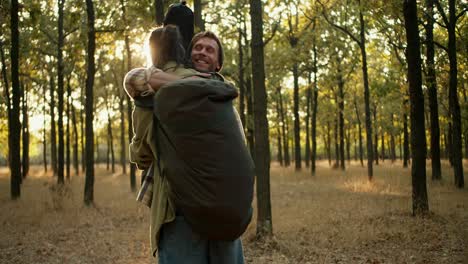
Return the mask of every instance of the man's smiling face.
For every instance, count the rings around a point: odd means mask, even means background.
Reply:
[[[220,67],[218,59],[219,55],[219,48],[216,41],[214,39],[207,37],[202,37],[195,43],[194,43],[191,54],[191,58],[194,68],[199,71],[204,72],[213,72],[218,71]]]

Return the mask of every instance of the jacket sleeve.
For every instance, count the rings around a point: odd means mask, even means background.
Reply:
[[[149,143],[152,137],[153,129],[153,116],[151,109],[147,109],[142,107],[135,107],[132,114],[133,124],[133,129],[134,135],[131,141],[129,148],[129,153],[130,161],[136,164],[139,169],[143,170],[149,168],[152,163],[154,158],[152,148]]]

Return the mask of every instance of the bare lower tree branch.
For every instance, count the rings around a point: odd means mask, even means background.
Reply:
[[[334,27],[338,29],[349,36],[352,39],[360,46],[361,45],[361,41],[348,30],[345,28],[332,22],[328,17],[326,13],[324,5],[319,0],[317,1],[322,7],[322,14],[325,19],[327,22],[329,24]]]
[[[448,19],[441,5],[439,0],[434,0],[434,4],[435,4],[437,9],[442,17],[443,20],[447,28],[450,24]]]
[[[448,48],[434,40],[433,42],[435,43],[433,44],[440,48],[444,50],[444,51],[448,53],[449,52]]]

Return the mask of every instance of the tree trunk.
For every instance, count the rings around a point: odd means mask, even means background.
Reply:
[[[310,130],[309,132],[310,126],[310,116],[311,112],[310,108],[311,104],[311,98],[312,94],[311,87],[312,83],[311,82],[311,72],[309,72],[308,77],[308,85],[306,95],[306,136],[305,157],[305,162],[306,168],[309,168],[310,164],[310,154],[311,150],[310,141]]]
[[[403,167],[406,168],[408,167],[410,153],[409,142],[408,122],[408,118],[406,113],[405,112],[403,116],[404,130],[404,137],[403,160]],[[406,101],[405,104],[407,103]]]
[[[358,124],[358,128],[359,146],[359,154],[361,166],[364,166],[363,159],[363,149],[362,136],[362,132],[360,115],[359,110],[356,99],[354,101],[355,111]]]
[[[296,62],[295,61],[292,70],[294,82],[293,99],[293,103],[294,125],[294,149],[295,167],[296,171],[301,170],[302,165],[301,162],[301,154],[300,131],[299,108],[299,98],[298,69],[298,63]]]
[[[385,133],[382,129],[381,138],[381,150],[382,162],[385,162]]]
[[[406,53],[408,64],[408,75],[410,98],[411,142],[412,166],[411,170],[412,182],[413,215],[417,215],[426,214],[429,210],[428,200],[426,186],[426,143],[424,117],[424,98],[422,90],[421,62],[420,47],[416,0],[404,0],[404,7],[403,7],[407,44],[407,49]]]
[[[0,52],[2,65],[1,74],[3,78],[2,78],[4,85],[4,95],[6,103],[7,111],[7,123],[9,131],[10,131],[11,123],[12,119],[11,112],[11,100],[10,96],[9,85],[7,75],[6,60],[2,41],[0,41]],[[8,136],[8,146],[7,163],[9,167],[10,165],[11,153],[11,138],[12,137]]]
[[[66,113],[67,118],[66,133],[66,179],[69,180],[70,178],[70,163],[71,157],[70,152],[71,154],[70,146],[70,142],[71,138],[70,133],[70,109],[71,91],[70,80],[71,76],[68,76],[67,81],[67,101],[66,106],[67,104]]]
[[[315,175],[316,168],[317,152],[317,145],[316,124],[318,105],[318,96],[317,73],[318,70],[317,65],[317,55],[316,38],[314,34],[313,39],[313,58],[314,86],[313,99],[312,120],[311,119],[312,127],[312,142],[311,159],[312,157],[311,164],[311,171],[312,175]]]
[[[127,163],[126,160],[126,156],[125,129],[125,119],[124,100],[124,95],[121,94],[119,98],[119,102],[120,122],[120,141],[121,149],[120,147],[121,152],[120,157],[120,163],[122,167],[122,172],[125,176],[126,174],[126,167]]]
[[[10,27],[11,31],[11,47],[10,52],[11,64],[12,98],[11,120],[9,123],[9,144],[10,161],[11,183],[11,198],[14,200],[19,198],[21,194],[20,188],[21,182],[21,170],[20,147],[20,133],[21,126],[19,118],[20,114],[20,94],[19,71],[19,13],[19,5],[17,0],[12,0],[10,13],[11,21]]]
[[[246,137],[250,152],[253,158],[255,159],[255,155],[254,146],[255,145],[254,138],[254,117],[253,102],[252,81],[252,80],[249,73],[247,79],[247,83],[246,81],[247,87],[246,91],[247,103],[247,135]]]
[[[282,166],[284,165],[282,151],[282,145],[281,140],[282,142],[281,134],[279,126],[277,126],[277,148],[278,154],[277,158],[279,163],[280,163],[280,166]]]
[[[46,85],[44,85],[43,88],[43,96],[44,94],[43,101],[43,107],[42,105],[43,116],[43,158],[44,170],[47,174],[48,169],[47,166],[47,146],[46,119],[46,107],[47,103],[46,94]]]
[[[245,118],[245,91],[244,70],[244,63],[243,52],[244,46],[243,48],[242,42],[243,32],[240,26],[239,25],[238,32],[238,65],[238,78],[239,84],[238,82],[239,90],[239,110],[241,122],[243,125],[243,127],[246,127]]]
[[[57,146],[55,116],[56,116],[55,111],[55,80],[53,75],[51,71],[50,76],[50,113],[51,125],[50,123],[51,128],[50,131],[51,135],[50,139],[51,143],[51,165],[54,177],[56,174],[57,176]]]
[[[399,142],[399,156],[400,160],[403,160],[403,155],[402,146],[403,146],[401,134],[398,136]]]
[[[284,137],[284,129],[283,131],[283,135],[281,132],[281,128],[285,127],[282,124],[280,127],[280,123],[281,125],[283,121],[282,119],[280,103],[280,98],[279,93],[276,98],[277,98],[276,107],[277,121],[276,125],[277,131],[277,138],[278,156],[278,160],[281,166],[284,166],[283,146],[282,141]]]
[[[365,31],[365,27],[364,20],[362,12],[362,8],[360,7],[360,13],[359,11],[360,21],[360,45],[362,60],[362,67],[364,86],[365,113],[366,134],[367,144],[367,154],[368,162],[367,166],[368,170],[368,179],[371,181],[373,177],[373,157],[374,157],[372,149],[373,146],[372,141],[372,125],[370,109],[369,92],[368,72],[367,67],[367,60],[366,49],[365,42],[366,44]],[[360,0],[359,1],[359,6],[360,4]]]
[[[194,0],[194,21],[195,31],[197,32],[205,31],[205,24],[203,19],[202,14],[203,5],[201,0]]]
[[[57,77],[58,75],[57,84],[58,108],[58,150],[57,183],[62,185],[64,182],[64,126],[63,122],[64,102],[64,72],[63,53],[62,51],[64,43],[63,24],[63,12],[64,0],[58,0],[58,31],[57,64]]]
[[[455,0],[449,0],[449,13],[448,34],[448,52],[450,65],[449,80],[449,106],[452,117],[452,158],[455,181],[455,185],[459,188],[464,188],[464,180],[462,156],[462,141],[461,137],[462,133],[460,104],[459,104],[457,88],[458,76],[456,42],[456,11]]]
[[[350,141],[351,141],[350,131],[349,128],[345,134],[347,136],[345,137],[346,141],[346,151],[348,164],[350,163],[351,159],[350,151],[351,145]]]
[[[373,113],[374,121],[374,126],[375,130],[374,139],[374,145],[373,143],[374,150],[373,150],[375,162],[376,165],[379,165],[378,145],[378,136],[377,119],[377,107],[375,103],[374,105]]]
[[[340,62],[338,57],[338,62],[338,114],[339,134],[339,138],[340,166],[341,170],[345,170],[345,146],[344,139],[345,135],[344,134],[344,83]]]
[[[95,133],[94,135],[95,137],[94,142],[94,146],[95,154],[92,155],[95,157],[95,163],[98,164],[101,162],[100,152],[99,147],[100,143],[99,141],[99,137],[98,133]],[[95,113],[94,114],[95,116]]]
[[[94,58],[95,50],[95,32],[94,23],[95,19],[93,1],[91,0],[86,0],[87,20],[87,34],[88,38],[87,49],[87,66],[86,89],[86,102],[85,106],[86,112],[86,163],[86,173],[84,195],[84,204],[90,206],[94,201],[94,175],[93,142],[94,138],[93,125],[93,90],[95,71],[95,62]]]
[[[164,1],[162,0],[154,0],[155,12],[155,22],[157,26],[162,25],[164,20]]]
[[[251,47],[252,55],[252,69],[255,104],[254,107],[255,124],[254,128],[255,140],[255,167],[257,179],[256,185],[257,187],[257,206],[258,210],[257,221],[257,236],[271,236],[273,232],[272,223],[270,192],[270,164],[269,135],[267,116],[267,97],[265,85],[264,55],[263,34],[262,2],[259,0],[250,0],[250,9],[252,37]]]
[[[327,121],[327,135],[326,140],[327,144],[326,145],[327,151],[327,155],[329,166],[331,166],[331,136],[330,134],[331,126],[329,121]]]
[[[339,122],[337,118],[335,118],[334,123],[334,136],[335,154],[335,162],[333,166],[333,168],[338,168],[340,165],[340,157],[341,151],[340,153],[339,135],[339,126],[338,122]]]
[[[79,168],[78,149],[78,132],[76,116],[75,109],[73,105],[73,100],[74,99],[70,98],[72,101],[70,102],[71,108],[71,115],[73,130],[73,163],[75,171],[75,175],[79,175]]]
[[[22,177],[23,179],[27,177],[29,170],[29,143],[30,145],[29,124],[28,103],[26,85],[22,84],[22,128]]]
[[[86,156],[85,137],[85,132],[84,125],[85,127],[84,112],[84,107],[81,107],[80,112],[80,128],[81,132],[80,136],[81,150],[82,150],[81,155],[82,171],[85,172],[86,168]],[[81,104],[84,105],[86,104],[84,94],[85,89],[82,88],[81,91]]]
[[[391,155],[391,159],[392,163],[396,161],[396,151],[395,136],[393,131],[394,123],[394,114],[392,113],[390,117],[391,125],[392,129],[390,135],[390,143]]]
[[[447,151],[449,163],[452,168],[453,166],[453,150],[452,152],[453,146],[453,136],[452,138],[453,133],[452,124],[449,120],[448,125],[447,134],[446,138],[447,142]],[[448,118],[451,119],[451,116],[450,113]]]
[[[281,119],[281,123],[282,123],[281,127],[283,136],[283,146],[284,152],[283,150],[284,159],[284,163],[287,168],[290,164],[289,148],[288,141],[287,120],[285,117],[285,112],[281,90],[281,86],[278,86],[277,91],[279,103],[279,112]]]
[[[132,102],[130,98],[131,97],[127,97],[127,105],[128,127],[128,135],[129,143],[133,137],[133,131],[132,108]],[[126,72],[130,71],[131,68],[132,70],[132,56],[130,46],[130,42],[129,35],[125,34],[124,40],[125,42],[125,46],[127,57],[127,67]],[[135,164],[131,163],[130,164],[130,184],[131,190],[132,192],[136,191],[136,168]],[[123,0],[121,0],[122,16],[125,24],[127,25],[126,8],[126,7]]]
[[[108,124],[107,125],[107,133],[108,143],[108,147],[107,164],[109,164],[109,155],[110,153],[111,169],[112,173],[115,173],[115,161],[113,144],[112,121],[110,114],[110,107],[107,101],[107,95],[106,97],[107,117]],[[109,165],[106,166],[109,167]]]

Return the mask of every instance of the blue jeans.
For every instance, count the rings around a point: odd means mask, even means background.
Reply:
[[[162,226],[158,247],[158,256],[159,264],[244,264],[244,260],[241,240],[229,241],[216,241],[203,239],[196,233],[190,227],[182,215],[177,215],[175,220]]]

